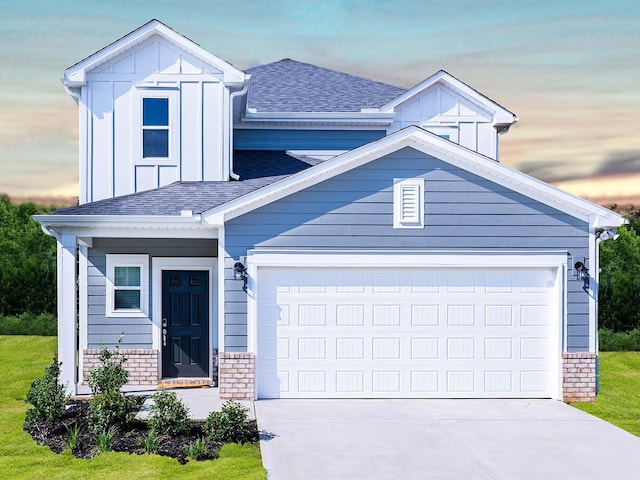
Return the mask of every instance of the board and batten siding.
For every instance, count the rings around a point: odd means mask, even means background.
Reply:
[[[493,114],[484,108],[444,85],[438,83],[429,89],[399,105],[395,109],[395,118],[387,133],[391,133],[411,125],[416,125],[461,145],[496,160],[498,154],[497,149],[498,135],[494,127]]]
[[[335,150],[345,151],[353,149],[379,139],[386,135],[386,131],[382,130],[304,130],[284,129],[280,130],[268,129],[235,129],[233,141],[234,149],[241,150]]]
[[[152,349],[152,301],[153,282],[152,275],[153,257],[217,257],[217,240],[197,239],[184,240],[178,239],[116,239],[96,238],[88,253],[88,317],[87,321],[88,337],[88,349],[98,348],[102,345],[113,348],[123,332],[122,348],[138,349]],[[150,257],[148,277],[149,295],[148,318],[138,317],[106,317],[106,254],[146,254]]]
[[[228,114],[228,92],[221,80],[221,72],[214,71],[200,60],[155,35],[130,51],[88,73],[86,86],[82,89],[80,112],[81,169],[80,174],[80,204],[155,188],[177,181],[224,180],[224,162],[228,155],[228,132],[224,131]],[[142,98],[149,96],[170,98],[169,109],[170,159],[141,158],[141,118]]]
[[[230,351],[242,351],[246,346],[246,295],[241,289],[241,282],[233,280],[232,263],[252,249],[301,249],[305,250],[348,249],[388,249],[396,251],[420,249],[449,252],[475,250],[490,253],[498,251],[565,251],[574,258],[589,257],[589,240],[587,223],[519,193],[410,148],[406,148],[360,167],[288,196],[228,222],[225,229],[226,271],[225,325],[234,325],[233,331],[226,334],[225,341]],[[425,177],[425,227],[421,229],[393,229],[393,178]],[[571,276],[568,282],[568,351],[589,351],[588,296],[582,289],[582,283]]]

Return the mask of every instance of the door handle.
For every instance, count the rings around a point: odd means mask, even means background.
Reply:
[[[167,331],[166,326],[167,328],[168,323],[166,318],[163,318],[162,321],[162,328],[163,326],[162,333],[162,343],[165,348],[166,346],[166,337]]]

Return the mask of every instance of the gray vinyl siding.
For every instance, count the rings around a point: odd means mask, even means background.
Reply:
[[[178,239],[119,239],[95,238],[88,255],[88,348],[98,348],[102,345],[110,347],[116,344],[120,335],[124,332],[122,348],[152,348],[152,277],[153,257],[217,257],[217,240],[197,239],[186,240]],[[149,269],[149,304],[148,308],[149,318],[131,317],[106,317],[106,254],[146,254],[150,256]]]
[[[564,251],[576,258],[588,257],[588,227],[587,223],[519,193],[412,149],[406,148],[275,202],[228,222],[226,226],[227,278],[232,278],[232,263],[251,249],[390,249],[397,251],[414,249],[455,250],[481,249],[489,254],[493,251]],[[393,229],[393,178],[425,177],[425,229]],[[568,290],[568,351],[588,351],[588,296],[582,289],[582,283],[570,278]],[[242,282],[229,280],[225,301],[227,325],[246,325],[246,298],[236,293]],[[238,350],[246,349],[246,337],[227,334],[224,341]]]
[[[298,149],[327,150],[350,150],[381,138],[386,134],[386,130],[281,130],[259,129],[236,129],[234,133],[234,149],[243,150],[294,150]]]

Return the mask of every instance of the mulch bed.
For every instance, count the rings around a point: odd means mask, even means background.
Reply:
[[[67,448],[68,438],[68,429],[77,424],[83,425],[82,432],[78,440],[77,445],[72,451],[73,455],[78,458],[89,459],[99,454],[95,437],[87,426],[87,418],[89,402],[85,400],[71,401],[62,417],[56,424],[52,425],[45,422],[36,422],[24,428],[38,444],[47,445],[54,453],[61,453]],[[112,451],[134,454],[146,454],[140,442],[149,434],[149,427],[145,421],[137,419],[119,428],[113,444]],[[166,435],[161,436],[161,441],[157,454],[174,458],[182,464],[187,463],[187,453],[184,448],[202,437],[202,422],[194,421],[191,430],[185,434],[172,436]],[[258,441],[258,432],[256,422],[252,420],[246,425],[247,441]],[[207,441],[209,458],[217,458],[218,452],[224,443]]]

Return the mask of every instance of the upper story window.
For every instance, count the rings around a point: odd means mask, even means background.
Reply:
[[[142,158],[165,158],[169,157],[169,98],[142,98]]]

